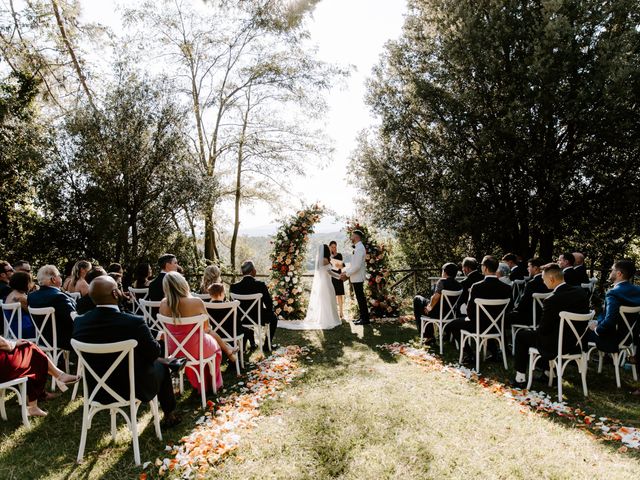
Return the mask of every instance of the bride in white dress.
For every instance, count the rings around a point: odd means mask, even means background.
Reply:
[[[338,313],[334,287],[331,281],[331,277],[340,278],[339,275],[331,271],[332,266],[330,262],[330,251],[328,245],[320,245],[317,254],[315,266],[315,270],[306,317],[303,321],[287,321],[278,323],[278,328],[297,330],[323,330],[335,328],[342,323]]]

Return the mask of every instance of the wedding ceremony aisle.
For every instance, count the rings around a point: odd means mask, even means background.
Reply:
[[[586,425],[557,416],[535,413],[491,389],[441,368],[429,368],[404,355],[397,355],[380,345],[396,342],[409,343],[415,339],[415,329],[410,324],[384,323],[365,328],[347,324],[330,331],[278,331],[279,344],[301,346],[282,348],[271,359],[247,368],[260,373],[236,380],[229,371],[225,376],[224,404],[213,407],[215,412],[224,412],[225,442],[235,442],[232,446],[217,445],[216,462],[200,472],[203,478],[351,478],[355,479],[384,478],[629,478],[640,473],[640,455],[637,450],[595,434]],[[47,404],[50,414],[46,421],[34,419],[31,431],[20,427],[19,413],[13,402],[8,403],[9,421],[0,423],[0,478],[179,478],[182,473],[175,458],[186,458],[183,437],[207,439],[213,444],[219,440],[206,428],[198,398],[182,397],[179,406],[184,421],[176,428],[163,432],[164,442],[156,441],[147,407],[141,408],[141,451],[145,469],[133,465],[130,437],[120,420],[117,443],[110,441],[108,415],[97,416],[89,436],[84,464],[75,465],[81,418],[81,401],[68,403],[68,394]],[[606,400],[617,394],[598,387],[591,396],[587,408],[631,422],[637,420],[637,406]],[[574,407],[583,402],[579,390],[568,388],[567,397]],[[589,381],[595,385],[598,380],[594,374]],[[190,446],[201,452],[203,445]],[[502,372],[495,366],[496,377]]]

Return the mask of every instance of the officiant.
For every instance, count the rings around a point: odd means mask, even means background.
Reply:
[[[344,301],[345,291],[344,282],[340,279],[336,278],[332,278],[333,287],[334,287],[340,318],[344,320]],[[343,255],[337,251],[337,242],[333,240],[329,244],[331,258],[331,262],[333,266],[332,271],[336,273],[341,274],[344,267]]]

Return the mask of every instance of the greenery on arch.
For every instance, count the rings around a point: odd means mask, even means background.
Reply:
[[[307,301],[301,279],[304,272],[304,265],[309,237],[313,234],[315,226],[324,213],[324,208],[316,204],[299,211],[294,215],[285,220],[278,230],[273,241],[273,249],[271,255],[271,289],[273,296],[275,312],[279,320],[296,320],[303,319],[306,311]]]

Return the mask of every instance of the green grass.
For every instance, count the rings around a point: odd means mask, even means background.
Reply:
[[[323,332],[278,331],[278,343],[312,346],[312,361],[305,360],[307,372],[277,399],[269,401],[262,407],[263,415],[254,430],[242,434],[241,448],[211,470],[211,478],[233,479],[242,478],[510,478],[631,478],[640,474],[640,454],[617,452],[621,444],[597,440],[564,420],[520,413],[520,406],[450,373],[426,370],[404,358],[397,358],[375,346],[393,341],[410,342],[417,337],[413,325],[379,325],[366,328],[344,325],[336,330]],[[0,423],[0,479],[53,478],[136,478],[141,470],[135,467],[128,434],[121,421],[117,442],[110,440],[107,414],[99,415],[89,432],[84,465],[75,465],[81,420],[81,401],[69,403],[69,394],[44,405],[51,415],[45,419],[35,419],[31,430],[21,429],[19,413],[14,401],[8,404],[9,421]],[[570,370],[565,390],[569,402],[593,413],[620,418],[627,425],[638,425],[639,402],[628,393],[637,385],[626,383],[617,391],[610,364],[599,377],[592,364],[589,373],[590,398],[583,399],[575,368]],[[185,419],[179,428],[163,432],[165,442],[156,441],[147,407],[141,409],[145,427],[141,436],[142,461],[164,456],[163,447],[187,434],[200,413],[198,400],[185,397],[178,402]],[[510,376],[499,364],[483,364],[483,373],[505,381]],[[457,356],[454,348],[446,348],[445,359],[452,362]],[[236,379],[227,374],[224,385],[230,386]],[[623,382],[631,380],[630,372],[622,372]]]

